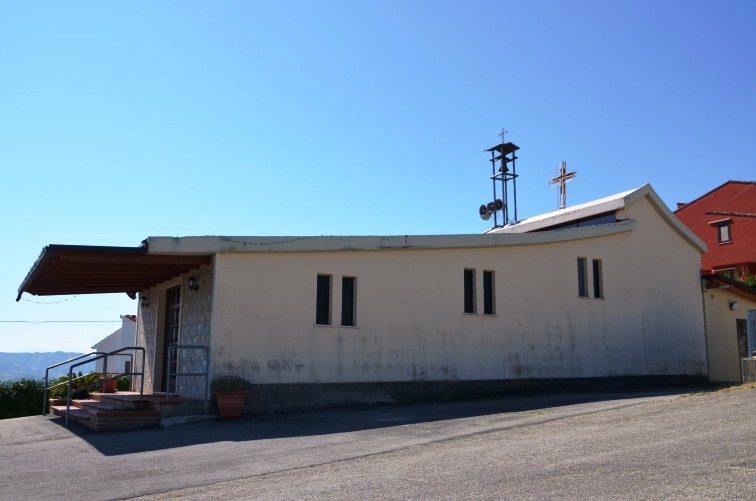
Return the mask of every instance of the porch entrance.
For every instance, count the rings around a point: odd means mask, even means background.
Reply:
[[[162,377],[161,382],[161,391],[175,393],[176,391],[176,376],[168,377],[168,374],[174,374],[177,372],[178,350],[174,350],[168,349],[179,344],[180,309],[181,303],[181,286],[179,285],[166,290],[165,324],[164,328]]]

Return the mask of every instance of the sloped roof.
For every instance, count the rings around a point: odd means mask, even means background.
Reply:
[[[107,336],[101,339],[97,342],[93,344],[91,348],[97,350],[99,346],[104,345],[115,339],[116,337],[120,337],[122,332],[122,328],[121,327]]]
[[[640,199],[645,197],[651,204],[658,214],[681,236],[701,252],[706,252],[706,244],[677,218],[668,208],[648,183],[638,188],[589,202],[529,218],[522,221],[489,231],[490,234],[514,234],[548,230],[548,229],[618,210],[628,206]]]
[[[639,190],[630,190],[621,193],[596,200],[528,218],[519,222],[490,230],[488,233],[525,233],[539,230],[568,223],[617,210],[625,206],[625,198]]]
[[[26,292],[35,295],[51,295],[125,292],[132,295],[206,264],[210,264],[213,255],[217,253],[369,251],[425,249],[451,249],[520,246],[593,238],[631,231],[635,228],[635,221],[630,220],[584,227],[546,231],[555,226],[617,210],[645,197],[668,224],[692,245],[702,252],[706,250],[705,244],[675,217],[648,184],[640,188],[572,207],[527,219],[521,222],[481,234],[441,235],[347,236],[278,236],[272,237],[246,236],[149,237],[141,247],[113,247],[50,245],[45,248],[19,288],[17,300]]]
[[[58,295],[102,293],[127,293],[132,295],[210,262],[211,255],[149,255],[147,246],[135,247],[119,247],[56,245],[48,245],[43,250],[18,290],[17,302],[25,291],[34,295]]]
[[[756,187],[756,181],[750,181],[728,180],[728,181],[707,192],[693,200],[685,203],[679,207],[673,212],[677,213],[695,204],[699,201],[718,191],[724,187],[731,184],[735,184],[748,185],[745,189]]]

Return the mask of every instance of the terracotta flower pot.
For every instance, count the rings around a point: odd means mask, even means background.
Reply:
[[[215,392],[221,417],[228,418],[236,418],[241,417],[245,401],[248,391],[237,391],[233,392]]]
[[[105,377],[100,377],[99,380],[100,381],[99,390],[102,393],[115,393],[117,387],[118,379],[114,379],[104,382],[103,381],[107,378]],[[108,378],[112,376],[107,376]]]

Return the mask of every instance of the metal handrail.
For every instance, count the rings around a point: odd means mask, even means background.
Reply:
[[[185,373],[181,373],[177,372],[173,373],[169,371],[167,372],[166,391],[166,399],[170,399],[171,387],[171,377],[176,376],[176,385],[178,388],[178,376],[189,376],[193,377],[200,376],[205,376],[205,400],[208,400],[209,375],[209,349],[207,346],[195,345],[171,345],[169,348],[168,359],[171,360],[171,357],[177,350],[182,349],[205,350],[205,372]]]
[[[113,356],[126,356],[130,358],[130,367],[133,367],[133,353],[120,353],[112,352],[106,354],[109,356],[104,359],[103,370],[104,373],[107,373],[107,363],[108,357]],[[133,349],[131,348],[125,348],[128,349]]]
[[[48,390],[59,386],[66,383],[61,383],[48,387],[49,381],[49,370],[89,356],[105,354],[105,352],[90,352],[92,353],[85,354],[50,366],[46,368],[45,377],[45,382],[43,394],[43,409],[42,416],[46,415],[47,405],[47,398]]]
[[[146,350],[142,347],[124,347],[112,352],[102,354],[88,360],[74,364],[69,367],[69,378],[67,386],[67,396],[65,422],[65,426],[68,427],[71,401],[71,385],[73,373],[73,369],[82,365],[96,361],[105,358],[104,367],[105,376],[104,381],[84,387],[87,389],[98,386],[102,383],[119,378],[125,375],[140,375],[140,399],[143,395],[144,378],[145,356]],[[142,354],[142,358],[141,371],[139,372],[119,373],[107,379],[107,358],[126,350],[140,350]]]

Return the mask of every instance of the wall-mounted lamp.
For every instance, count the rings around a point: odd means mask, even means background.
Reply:
[[[729,305],[729,308],[733,311],[735,311],[739,306],[739,302],[737,301],[731,301]]]
[[[147,296],[143,294],[140,295],[141,306],[144,308],[148,308],[149,306],[149,300]]]
[[[190,276],[188,280],[188,285],[190,290],[193,291],[197,291],[198,289],[198,279],[194,276]]]

